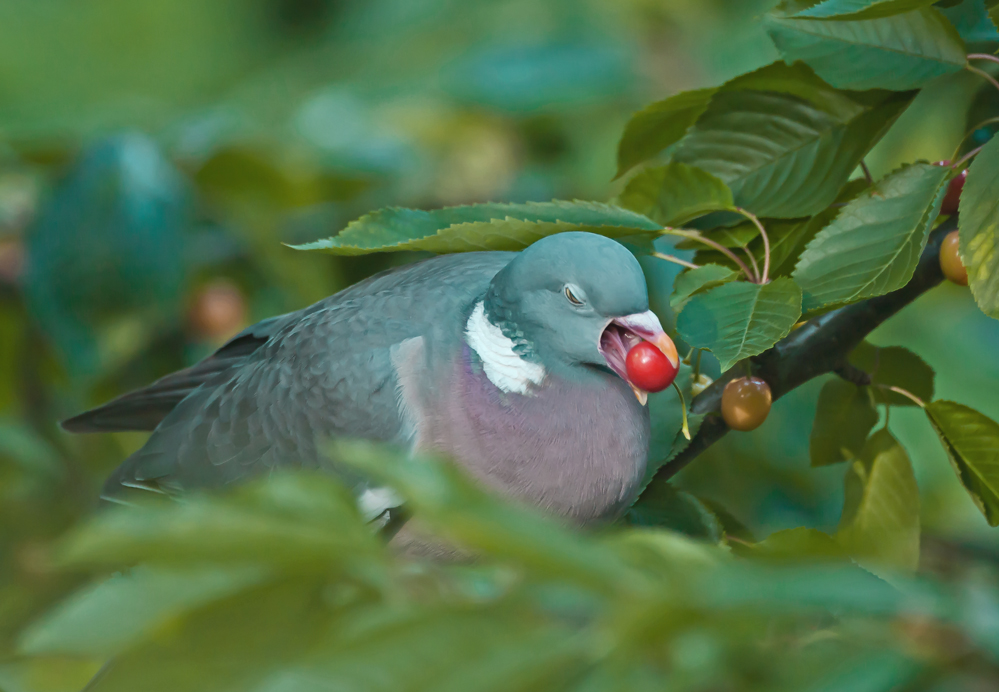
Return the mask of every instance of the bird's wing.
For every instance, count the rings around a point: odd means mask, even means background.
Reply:
[[[114,496],[124,486],[171,490],[222,485],[285,465],[317,466],[325,463],[316,448],[317,439],[337,435],[383,440],[403,439],[411,427],[403,416],[393,356],[403,342],[441,341],[439,334],[460,332],[467,305],[484,292],[491,278],[512,257],[507,253],[476,253],[435,258],[376,276],[307,309],[278,319],[260,333],[271,332],[249,354],[234,356],[227,367],[209,365],[210,358],[183,373],[171,376],[177,384],[166,386],[167,377],[152,387],[179,396],[196,383],[159,423],[145,446],[126,460],[105,485],[105,496]],[[444,353],[427,349],[426,358],[444,357]],[[137,399],[145,404],[161,394]],[[236,354],[239,338],[231,342]],[[118,401],[126,407],[127,395]]]
[[[210,356],[193,366],[168,375],[146,387],[123,395],[103,405],[62,421],[61,426],[69,432],[78,433],[126,431],[152,431],[186,397],[207,382],[241,364],[280,329],[284,321],[293,315],[270,318],[254,325],[232,338]]]

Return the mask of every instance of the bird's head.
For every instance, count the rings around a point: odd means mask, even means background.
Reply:
[[[648,293],[643,271],[634,256],[620,243],[599,235],[582,232],[567,232],[543,238],[522,252],[494,277],[486,301],[486,307],[491,319],[500,321],[521,334],[545,366],[554,369],[609,369],[629,383],[643,404],[646,393],[629,380],[626,365],[627,354],[634,345],[645,339],[658,347],[675,368],[679,361],[676,347],[649,306]]]

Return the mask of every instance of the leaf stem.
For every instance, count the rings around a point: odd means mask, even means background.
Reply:
[[[875,182],[871,173],[865,161],[861,158],[860,165],[863,172],[867,182],[870,187],[874,187]]]
[[[668,227],[664,227],[661,235],[671,235],[691,239],[702,243],[722,253],[736,264],[745,274],[751,282],[758,283],[758,279],[742,261],[732,251],[718,243],[707,238],[698,232]]]
[[[682,432],[684,436],[688,441],[691,440],[691,436],[688,423],[687,410],[684,396],[678,384],[674,380],[672,384],[677,393],[681,403],[682,421]]]
[[[749,261],[752,266],[755,276],[758,277],[760,276],[760,269],[757,261],[755,257],[752,253],[747,246],[742,246],[742,249],[746,255]]]
[[[982,77],[988,81],[999,91],[999,82],[991,75],[983,70],[977,68],[970,65],[966,65],[965,69]]]
[[[764,248],[764,264],[762,276],[758,283],[765,284],[769,281],[768,277],[770,265],[770,245],[768,235],[763,225],[756,215],[741,207],[734,207],[733,210],[741,214],[750,220],[759,230],[763,240]]]
[[[905,389],[892,385],[887,385],[879,384],[875,386],[886,389],[899,394],[911,400],[919,406],[925,409],[926,403],[918,397]]]
[[[999,63],[999,58],[993,55],[982,53],[973,53],[966,56],[968,60],[975,59],[981,59]]]
[[[651,256],[689,268],[694,269],[700,268],[699,265],[689,262],[668,254],[657,252],[653,252]]]
[[[965,162],[979,153],[983,149],[985,145],[982,145],[971,150],[967,153],[960,159],[954,163],[951,167],[959,171]]]

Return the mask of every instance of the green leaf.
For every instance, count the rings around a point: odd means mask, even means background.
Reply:
[[[685,270],[675,280],[673,293],[670,298],[670,307],[674,312],[679,313],[694,295],[728,282],[733,281],[740,276],[739,272],[724,266],[713,264],[708,264],[697,268]]]
[[[493,495],[476,483],[454,464],[437,458],[425,457],[414,463],[411,456],[366,442],[335,441],[329,450],[335,461],[384,483],[400,493],[422,524],[430,528],[435,536],[440,536],[462,547],[514,560],[544,573],[562,576],[572,575],[570,579],[602,590],[610,587],[625,577],[624,565],[583,536],[550,522],[535,508],[511,504]]]
[[[602,203],[553,201],[548,203],[500,204],[485,204],[451,207],[428,211],[398,208],[386,208],[366,215],[352,222],[336,236],[294,247],[301,250],[322,250],[339,255],[358,255],[376,252],[417,250],[444,253],[487,250],[519,250],[546,236],[568,231],[586,231],[614,238],[619,238],[660,231],[662,227],[644,216],[618,207]]]
[[[629,525],[665,528],[684,534],[693,538],[716,542],[721,541],[721,525],[712,512],[699,500],[691,494],[676,488],[667,481],[650,485],[626,514],[625,519]]]
[[[707,88],[679,93],[664,100],[651,104],[632,116],[626,127],[618,148],[618,169],[616,177],[619,177],[636,165],[653,157],[680,139],[704,111],[717,88]]]
[[[710,349],[717,358],[723,372],[742,359],[762,353],[790,332],[801,313],[801,291],[791,279],[781,278],[763,286],[744,282],[727,283],[693,297],[678,317],[677,326],[679,334],[691,347]]]
[[[107,658],[118,653],[172,617],[260,582],[263,574],[257,569],[226,570],[213,569],[197,570],[157,570],[140,567],[127,573],[115,575],[106,581],[75,593],[26,630],[21,637],[20,650],[27,655],[56,654],[85,657]]]
[[[999,41],[999,32],[990,17],[985,0],[946,0],[937,3],[936,7],[952,24],[967,44]]]
[[[828,465],[852,459],[859,455],[870,432],[879,419],[868,390],[837,378],[827,381],[820,392],[809,444],[811,464],[815,467]]]
[[[851,363],[872,376],[872,384],[897,387],[907,390],[924,401],[931,401],[934,393],[934,370],[917,355],[902,347],[878,347],[864,341],[850,354],[849,359]],[[877,387],[874,392],[878,400],[894,406],[916,406],[915,402],[906,396]]]
[[[789,15],[796,18],[848,20],[871,19],[892,16],[931,5],[937,0],[826,0],[813,6]]]
[[[730,208],[734,204],[731,191],[725,184],[711,174],[692,166],[675,162],[664,166],[646,169],[631,179],[615,202],[621,206],[644,215],[664,226],[679,226],[706,213]]]
[[[749,545],[732,544],[733,550],[740,555],[775,562],[808,562],[847,561],[848,557],[841,545],[825,532],[803,526],[774,532],[761,542]]]
[[[674,150],[673,160],[692,165],[709,172],[731,187],[736,204],[762,217],[794,218],[815,215],[832,203],[859,162],[915,95],[880,91],[853,93],[833,89],[803,64],[787,65],[778,62],[728,82],[713,98],[708,108]]]
[[[231,598],[220,599],[194,612],[181,617],[137,641],[102,672],[93,692],[175,692],[179,690],[211,690],[215,692],[239,692],[256,688],[268,675],[274,675],[303,656],[332,624],[334,612],[329,602],[342,594],[343,589],[331,589],[327,584],[300,580],[289,580],[253,589]]]
[[[905,285],[912,276],[945,192],[949,169],[925,163],[904,166],[880,181],[870,190],[846,205],[835,220],[819,232],[806,248],[792,274],[804,293],[803,308],[806,312],[826,305],[847,303],[893,291]]]
[[[920,534],[919,515],[919,492],[912,466],[905,451],[885,428],[874,434],[866,443],[860,455],[847,472],[844,511],[837,537],[854,559],[876,572],[882,568],[892,570],[913,571],[918,567]]]
[[[360,517],[352,494],[334,479],[317,473],[277,474],[240,488],[230,496],[188,496],[183,503],[163,502],[148,505],[119,507],[101,513],[65,538],[59,554],[62,563],[75,566],[131,564],[141,562],[164,565],[227,564],[258,563],[288,568],[326,570],[348,561],[380,558],[380,541]]]
[[[973,295],[981,310],[991,317],[999,319],[999,137],[993,137],[977,155],[969,168],[964,188],[961,194],[958,220],[960,239],[961,258],[968,271],[969,285]]]
[[[963,484],[991,526],[999,526],[999,424],[971,408],[951,401],[941,400],[927,404],[926,409],[929,419],[940,437],[949,458]]]
[[[824,210],[810,218],[800,219],[761,219],[769,235],[771,263],[770,278],[790,275],[798,259],[807,245],[821,229],[833,221],[838,215],[843,206],[869,187],[864,179],[856,179],[847,183],[837,196],[835,202]],[[748,222],[727,230],[738,238],[740,229],[752,229],[754,233],[746,247],[761,268],[765,259],[765,246],[754,225]],[[715,263],[735,269],[736,265],[729,259],[717,251],[701,249],[693,260],[699,264]],[[707,234],[714,240],[721,242],[725,239],[720,238],[712,231]]]
[[[766,24],[769,34],[786,61],[804,61],[823,79],[838,88],[858,90],[884,88],[902,91],[921,87],[934,78],[962,70],[966,63],[966,51],[963,41],[955,28],[935,8],[923,8],[888,17],[855,21],[828,21],[798,18],[775,11],[767,15]]]

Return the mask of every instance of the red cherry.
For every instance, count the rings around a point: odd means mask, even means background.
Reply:
[[[941,206],[941,213],[947,215],[952,215],[958,212],[960,198],[964,185],[967,174],[967,169],[966,169],[950,180],[946,193]],[[953,163],[949,160],[944,160],[933,163],[934,165],[943,166],[949,166]]]
[[[678,366],[674,366],[666,356],[654,345],[647,341],[641,341],[628,352],[626,359],[626,369],[629,381],[637,388],[650,392],[657,392],[666,389],[674,380],[678,371]]]

